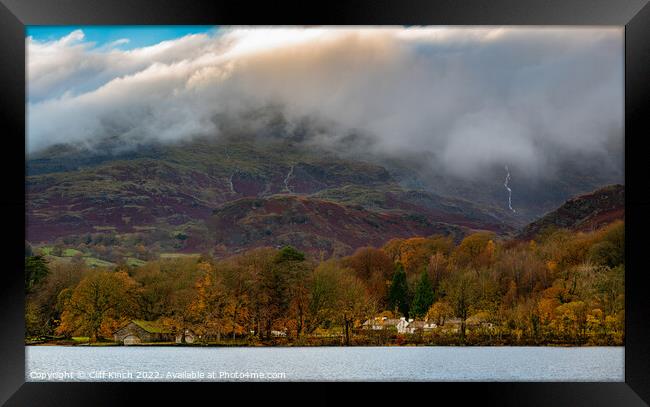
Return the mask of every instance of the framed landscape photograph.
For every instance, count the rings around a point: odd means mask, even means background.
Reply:
[[[650,10],[646,2],[490,2],[434,3],[358,2],[353,5],[297,7],[287,4],[253,10],[231,3],[32,1],[0,3],[2,70],[2,125],[7,130],[6,193],[2,200],[9,223],[3,305],[6,334],[2,340],[2,401],[8,405],[121,404],[142,390],[129,383],[148,383],[167,404],[183,403],[190,383],[202,383],[208,395],[214,383],[239,383],[231,402],[266,402],[287,392],[287,382],[300,382],[309,389],[295,401],[305,403],[319,391],[327,404],[337,398],[321,387],[358,383],[350,402],[401,401],[401,397],[381,395],[387,382],[405,382],[423,392],[475,395],[481,403],[504,405],[646,405],[650,399],[647,278],[642,258],[650,202],[641,142],[646,135]],[[173,395],[164,386],[185,386]]]

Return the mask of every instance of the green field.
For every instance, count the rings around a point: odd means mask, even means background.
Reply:
[[[107,261],[92,257],[86,257],[85,260],[86,265],[93,268],[109,268],[117,266],[115,265],[117,264],[113,263]]]
[[[66,248],[68,249],[63,250],[62,255],[63,253],[63,257],[73,257],[79,255],[83,256],[85,254],[79,250],[71,248]]]
[[[200,253],[161,253],[159,257],[161,258],[159,259],[169,259],[188,258],[195,258],[200,256]]]
[[[147,263],[146,262],[136,258],[130,257],[126,259],[125,262],[129,267],[138,267],[143,265]]]

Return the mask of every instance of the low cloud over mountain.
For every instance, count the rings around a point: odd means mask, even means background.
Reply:
[[[156,141],[172,142],[200,135],[220,135],[227,120],[229,129],[263,130],[269,127],[269,115],[252,118],[249,113],[272,107],[282,115],[284,129],[288,132],[304,129],[306,142],[337,148],[344,142],[349,153],[356,148],[379,154],[424,156],[427,165],[461,177],[474,177],[491,167],[508,165],[519,176],[537,177],[555,171],[559,163],[580,156],[581,160],[602,162],[602,167],[622,171],[623,109],[623,30],[619,28],[448,28],[313,28],[227,28],[204,34],[191,35],[146,47],[124,50],[119,48],[127,39],[100,46],[87,42],[81,29],[48,43],[28,37],[28,151],[33,154],[55,144],[68,142],[93,147],[106,138],[117,138],[124,147]],[[350,135],[363,136],[364,143],[349,143]],[[304,126],[306,117],[327,125]]]

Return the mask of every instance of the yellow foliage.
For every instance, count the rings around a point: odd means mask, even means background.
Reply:
[[[381,249],[395,262],[400,262],[403,266],[407,274],[412,274],[421,272],[426,266],[431,257],[439,253],[443,256],[450,251],[453,244],[451,238],[439,236],[426,237],[415,237],[407,239],[392,239]]]
[[[557,262],[553,260],[548,260],[546,263],[546,265],[548,269],[551,273],[555,273],[555,272],[557,269]]]

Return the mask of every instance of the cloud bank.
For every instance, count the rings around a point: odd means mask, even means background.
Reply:
[[[175,141],[198,135],[219,135],[219,117],[233,116],[270,105],[280,106],[290,126],[309,116],[336,124],[322,130],[310,141],[329,145],[354,132],[370,137],[373,152],[428,155],[433,163],[457,175],[473,176],[490,166],[508,164],[532,175],[542,172],[552,161],[577,155],[607,160],[621,153],[623,134],[623,31],[619,28],[435,27],[315,28],[229,28],[206,34],[198,34],[126,51],[109,46],[97,47],[86,41],[81,30],[55,41],[41,42],[27,37],[28,65],[27,150],[34,153],[57,143],[72,143],[91,146],[104,137],[119,137],[126,142]]]

